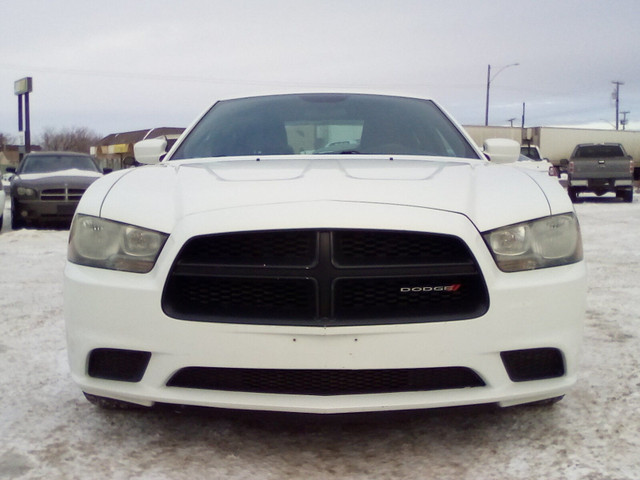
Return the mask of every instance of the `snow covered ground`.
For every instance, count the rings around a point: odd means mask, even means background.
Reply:
[[[576,205],[580,217],[590,278],[581,377],[575,389],[554,407],[519,407],[502,410],[482,408],[447,409],[406,414],[314,418],[271,414],[244,414],[206,410],[175,411],[169,408],[148,411],[118,412],[100,410],[88,403],[70,379],[67,364],[62,305],[62,277],[68,231],[10,231],[7,207],[0,241],[0,479],[75,479],[86,478],[119,479],[414,479],[640,479],[640,285],[637,280],[640,269],[640,197],[631,205],[606,197]],[[562,302],[563,298],[548,298],[549,302]]]

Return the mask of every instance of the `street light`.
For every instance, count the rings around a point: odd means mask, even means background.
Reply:
[[[485,120],[485,126],[488,126],[489,108],[490,88],[491,82],[497,75],[508,67],[517,66],[520,64],[518,63],[514,63],[502,67],[491,77],[491,66],[489,63],[488,67],[487,80],[486,97]]]

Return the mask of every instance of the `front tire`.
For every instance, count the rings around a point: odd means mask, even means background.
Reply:
[[[138,410],[148,408],[141,405],[128,402],[120,400],[103,397],[83,392],[84,395],[89,402],[103,409],[110,410]]]
[[[11,226],[12,230],[17,230],[25,227],[25,222],[18,216],[17,212],[13,209],[11,211]]]
[[[558,396],[541,400],[523,404],[520,406],[529,407],[549,407],[561,401],[564,397],[564,395],[559,395],[561,396]]]
[[[581,201],[579,198],[578,190],[574,187],[568,187],[568,194],[573,204],[574,203],[580,203]]]

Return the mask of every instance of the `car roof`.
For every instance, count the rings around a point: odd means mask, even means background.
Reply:
[[[40,151],[36,152],[31,152],[26,155],[33,156],[48,156],[54,155],[77,156],[91,156],[91,155],[87,153],[67,151]]]
[[[423,100],[429,100],[433,101],[432,97],[422,95],[410,94],[406,92],[396,91],[360,89],[345,88],[337,89],[326,88],[320,89],[309,88],[302,90],[281,90],[265,91],[225,96],[222,96],[216,100],[219,101],[236,100],[250,98],[257,98],[279,96],[295,96],[318,95],[336,96],[343,95],[380,96],[409,98]]]
[[[594,146],[619,146],[622,144],[615,142],[604,142],[600,143],[586,143],[578,144],[577,147]]]

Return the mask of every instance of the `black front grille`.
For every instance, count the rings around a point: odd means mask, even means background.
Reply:
[[[267,231],[238,234],[225,234],[193,238],[185,247],[180,254],[180,262],[188,264],[224,265],[304,266],[311,265],[317,257],[317,232],[311,231]]]
[[[485,386],[484,382],[473,370],[463,367],[453,367],[410,369],[350,370],[305,370],[251,369],[190,367],[179,370],[166,384],[170,387],[177,387],[242,392],[325,396],[441,390]]]
[[[312,230],[246,232],[196,237],[187,242],[174,262],[163,292],[163,309],[169,316],[180,319],[198,321],[326,326],[438,321],[476,318],[488,310],[489,299],[485,283],[471,252],[462,240],[455,236],[393,231],[355,230],[320,231]]]
[[[315,287],[312,281],[304,279],[290,279],[283,281],[276,278],[268,278],[184,277],[180,276],[173,279],[171,284],[172,290],[180,292],[171,304],[172,309],[186,315],[206,319],[209,312],[215,312],[217,316],[234,317],[277,317],[290,319],[299,318],[312,318],[316,311],[314,296]]]
[[[440,235],[429,235],[401,232],[375,232],[349,231],[336,231],[333,235],[334,259],[337,264],[343,266],[378,265],[401,265],[440,264],[455,263],[469,258],[469,253],[463,242],[452,240],[452,237]]]
[[[447,319],[453,311],[460,313],[461,306],[465,305],[469,313],[484,314],[483,301],[484,284],[478,276],[466,279],[463,289],[458,276],[442,276],[434,279],[430,277],[402,278],[373,278],[341,279],[336,282],[334,291],[335,311],[336,318],[368,318],[374,310],[378,316],[389,318],[398,314],[419,317],[427,312],[431,320]],[[470,309],[473,305],[479,307],[475,313]]]
[[[46,189],[41,192],[40,197],[41,201],[56,201],[60,202],[65,201],[69,201],[78,202],[81,198],[85,191],[85,189],[63,188],[57,188],[53,189]]]

